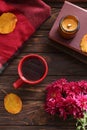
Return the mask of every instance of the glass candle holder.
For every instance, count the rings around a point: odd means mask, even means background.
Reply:
[[[78,31],[80,27],[80,23],[78,19],[77,20],[76,16],[71,15],[67,15],[67,16],[61,18],[59,23],[59,27],[58,30],[60,34],[63,38],[70,39],[74,37]]]

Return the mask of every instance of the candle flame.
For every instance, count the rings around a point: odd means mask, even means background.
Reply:
[[[68,23],[67,28],[69,28],[73,25],[71,24],[69,24]]]

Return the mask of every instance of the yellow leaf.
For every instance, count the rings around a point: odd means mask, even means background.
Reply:
[[[9,13],[3,13],[0,17],[0,33],[2,34],[6,34],[10,33],[15,29],[17,21],[17,19],[16,15],[12,14],[14,13],[7,12]]]
[[[5,108],[8,112],[12,114],[16,114],[20,112],[22,108],[22,102],[19,96],[15,95],[17,94],[9,93],[11,94],[7,94],[4,99],[4,104]]]
[[[80,45],[81,49],[83,52],[87,52],[87,34],[85,34],[82,39]]]

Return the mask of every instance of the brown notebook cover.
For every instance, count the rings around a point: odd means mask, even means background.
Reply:
[[[56,42],[52,44],[54,46],[61,49],[63,51],[73,56],[81,61],[84,61],[82,62],[87,63],[87,53],[83,53],[80,48],[80,44],[81,40],[85,33],[86,35],[87,33],[87,10],[84,9],[73,4],[69,2],[65,1],[63,6],[53,26],[50,32],[49,33],[49,38],[53,40],[54,41]],[[67,40],[63,38],[59,35],[58,30],[59,22],[62,17],[66,16],[67,15],[74,15],[79,19],[80,23],[80,28],[76,35],[73,39]]]

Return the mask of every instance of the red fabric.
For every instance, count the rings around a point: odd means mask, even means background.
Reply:
[[[4,12],[10,12],[14,13],[17,17],[18,21],[15,29],[12,33],[6,34],[0,34],[0,67],[10,59],[15,53],[18,49],[20,47],[21,47],[25,40],[27,40],[35,31],[50,15],[50,7],[45,4],[45,3],[40,0],[18,0],[16,1],[18,2],[14,2],[17,0],[9,0],[5,1],[6,0],[0,0],[0,15]]]
[[[38,28],[43,21],[50,16],[50,7],[41,0],[6,0],[8,1],[10,5],[14,6],[15,8],[16,9],[25,15],[31,23],[35,28]]]

